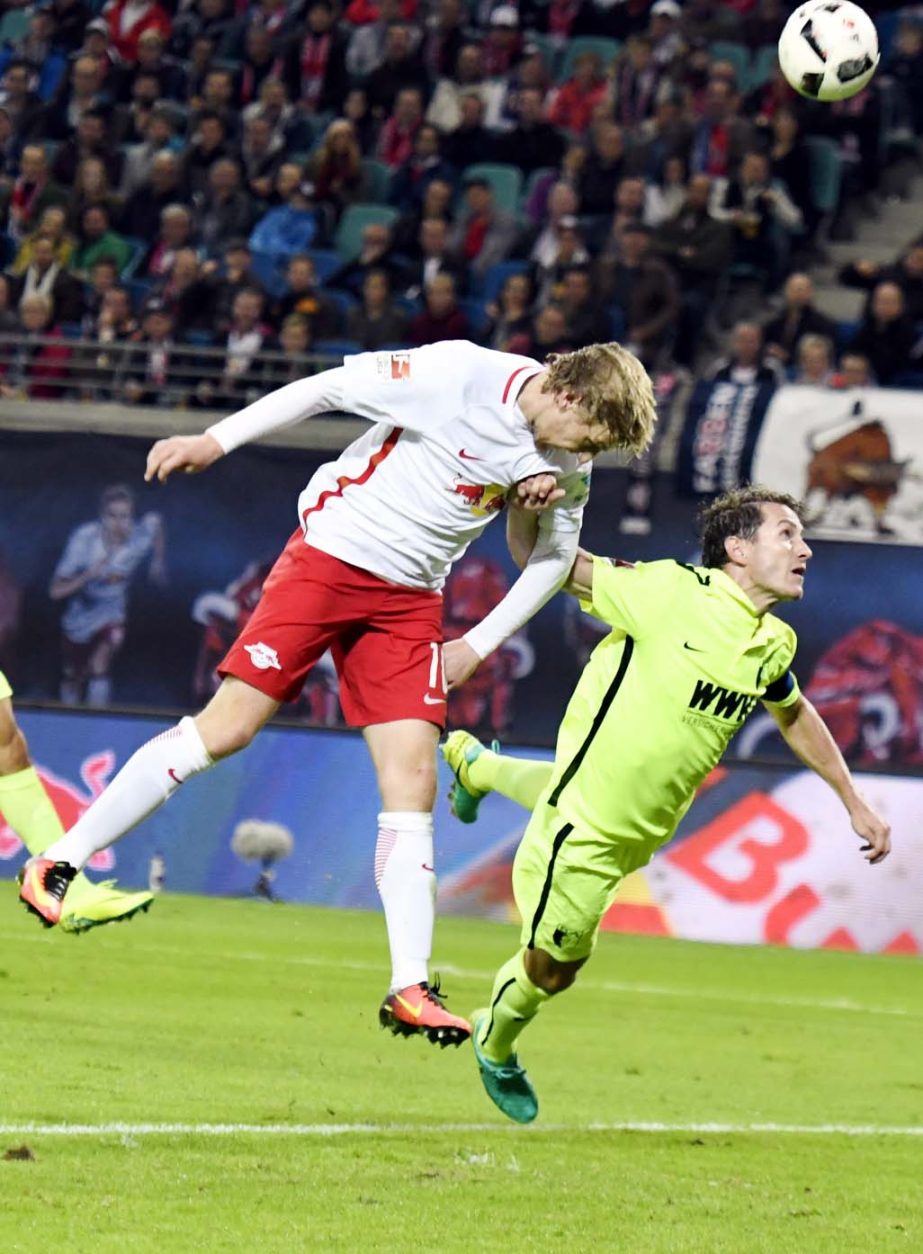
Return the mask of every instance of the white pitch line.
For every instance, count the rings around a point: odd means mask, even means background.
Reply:
[[[230,1123],[226,1124],[165,1123],[41,1124],[36,1123],[0,1124],[0,1136],[38,1136],[83,1137],[115,1135],[128,1136],[164,1135],[218,1137],[242,1135],[320,1138],[354,1135],[394,1135],[469,1134],[523,1132],[528,1134],[599,1133],[762,1135],[874,1137],[923,1137],[923,1126],[830,1124],[810,1125],[773,1123],[740,1124],[712,1122],[669,1123],[663,1122],[626,1121],[579,1124],[541,1124],[528,1129],[507,1124],[478,1123],[414,1124],[409,1123],[267,1124]]]
[[[781,996],[684,986],[665,986],[640,982],[588,980],[580,979],[579,987],[589,992],[601,992],[724,1003],[732,1005],[752,1005],[851,1013],[873,1016],[908,1018],[923,1018],[923,1009],[867,1004],[848,998],[815,999],[804,997]],[[229,951],[222,953],[197,951],[197,960],[232,961],[319,968],[329,968],[332,960],[308,955],[270,955],[247,951]],[[443,962],[437,966],[440,973],[457,979],[490,984],[496,972],[464,968]],[[131,945],[131,953],[137,952],[188,957],[188,950],[179,947],[144,943]],[[382,975],[382,964],[339,959],[335,962],[338,969]],[[20,942],[24,940],[47,945],[55,941],[48,933],[23,934],[0,929],[0,936]]]

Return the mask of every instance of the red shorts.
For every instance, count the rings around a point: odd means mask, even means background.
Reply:
[[[243,631],[217,668],[219,675],[233,675],[278,701],[297,699],[308,671],[330,647],[340,681],[340,701],[348,725],[360,727],[402,719],[421,719],[445,727],[446,693],[442,654],[443,598],[439,592],[401,587],[307,545],[300,530],[292,536],[264,583],[261,599]]]

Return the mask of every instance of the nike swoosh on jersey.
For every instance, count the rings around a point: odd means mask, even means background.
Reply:
[[[424,703],[430,705],[445,703],[446,698],[439,698],[433,697],[426,693],[423,698]]]
[[[485,459],[478,456],[470,454],[463,448],[459,450],[459,455],[462,459],[480,461]]]
[[[691,651],[702,653],[707,651],[691,645],[687,642],[684,642],[684,648]]]

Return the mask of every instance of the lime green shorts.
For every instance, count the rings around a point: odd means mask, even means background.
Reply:
[[[13,694],[12,689],[4,673],[0,670],[0,700],[11,698]]]
[[[639,866],[637,852],[578,830],[542,798],[528,825],[514,860],[512,880],[515,900],[523,921],[521,939],[523,947],[543,950],[561,962],[587,958],[594,949],[600,923],[612,903],[624,876]]]

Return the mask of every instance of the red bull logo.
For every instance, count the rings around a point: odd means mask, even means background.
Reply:
[[[474,514],[481,516],[502,510],[505,503],[505,491],[502,486],[497,484],[481,485],[456,482],[452,490],[456,494],[462,496]]]
[[[70,781],[62,778],[40,765],[36,765],[36,770],[65,831],[69,830],[103,791],[115,767],[115,755],[110,749],[86,757],[80,767],[80,777],[87,791],[83,792]],[[8,860],[18,855],[22,848],[22,842],[0,813],[0,859]],[[94,854],[89,863],[90,868],[100,871],[110,871],[115,865],[115,855],[110,847]]]

